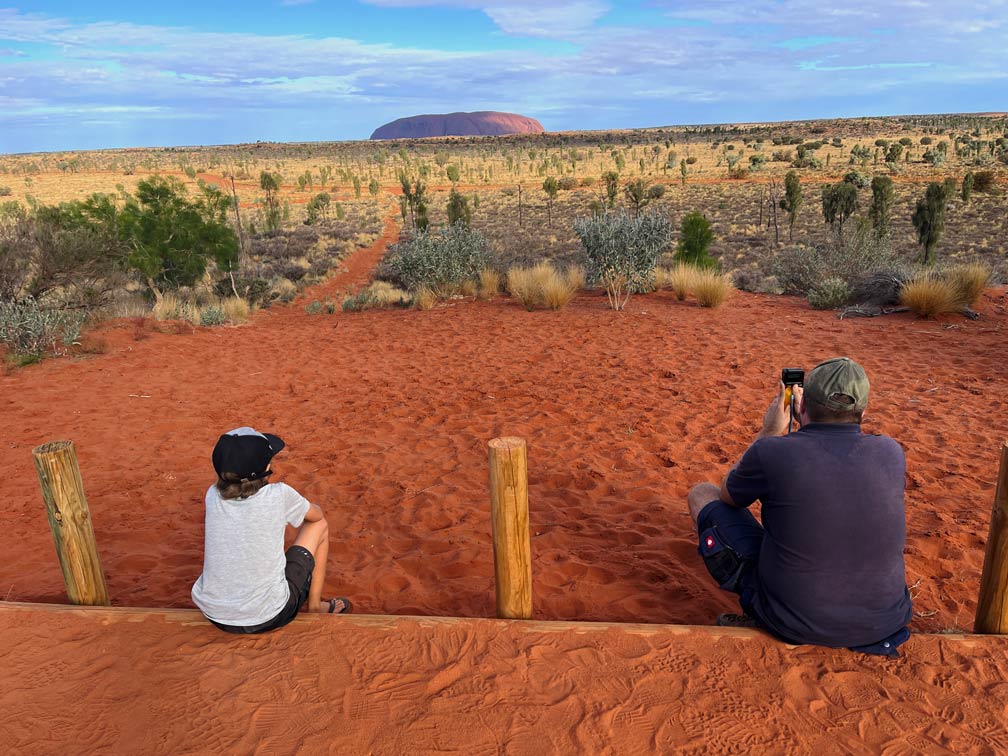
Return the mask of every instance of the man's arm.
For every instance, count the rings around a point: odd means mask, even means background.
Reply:
[[[784,401],[786,389],[783,383],[779,383],[779,390],[766,411],[764,415],[762,426],[753,443],[767,437],[784,435],[789,431],[791,420],[791,403]],[[720,499],[731,506],[738,507],[728,489],[728,480],[739,467],[742,461],[740,458],[728,471],[721,482]],[[802,386],[793,386],[792,390],[794,395],[793,402],[799,405],[802,395]]]
[[[304,520],[307,522],[315,522],[324,519],[324,512],[317,504],[311,503],[308,511],[305,515]]]

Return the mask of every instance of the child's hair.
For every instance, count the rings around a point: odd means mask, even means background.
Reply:
[[[216,486],[221,497],[228,500],[248,498],[256,493],[269,483],[268,479],[273,471],[268,471],[257,478],[243,480],[236,473],[225,472],[220,474]]]

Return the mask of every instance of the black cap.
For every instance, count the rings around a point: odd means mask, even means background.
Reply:
[[[240,427],[221,435],[213,451],[212,459],[215,470],[219,477],[228,472],[237,475],[243,480],[254,480],[264,475],[274,455],[283,449],[285,445],[284,441],[277,436],[271,434],[261,433],[250,427]]]

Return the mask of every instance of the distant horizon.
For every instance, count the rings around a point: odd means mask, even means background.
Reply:
[[[668,126],[799,121],[895,116],[913,113],[984,113],[1004,110],[1008,73],[1001,65],[1008,42],[1008,0],[963,0],[953,8],[930,0],[852,0],[841,8],[825,8],[813,0],[750,0],[744,3],[700,0],[376,0],[221,0],[214,3],[124,4],[109,0],[11,0],[13,7],[0,8],[0,154],[283,142],[364,141],[382,124],[412,115],[493,110],[537,118],[549,132],[619,130]]]

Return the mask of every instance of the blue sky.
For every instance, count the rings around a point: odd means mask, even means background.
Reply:
[[[209,0],[160,3],[0,0],[0,153],[136,146],[365,139],[381,124],[406,115],[492,109],[534,116],[549,130],[628,128],[678,124],[1008,109],[1008,0],[933,2],[926,0],[848,0],[842,4],[805,0],[635,0]]]

